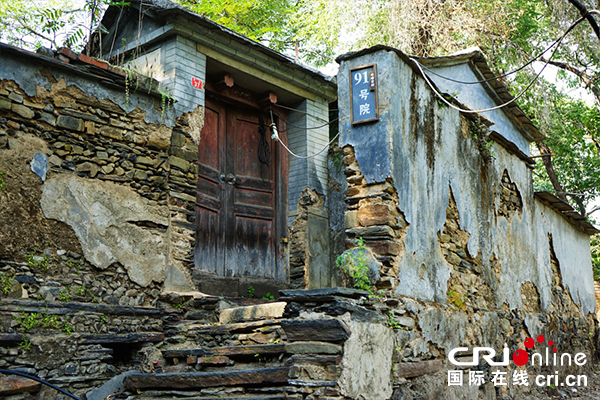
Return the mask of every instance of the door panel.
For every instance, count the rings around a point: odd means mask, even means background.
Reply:
[[[198,205],[196,211],[196,219],[198,228],[196,236],[197,244],[195,258],[195,262],[198,267],[207,272],[215,274],[219,273],[218,268],[223,265],[223,252],[219,250],[218,240],[219,236],[218,221],[219,221],[218,212]]]
[[[287,280],[287,264],[280,239],[284,236],[287,217],[287,184],[279,181],[287,178],[287,158],[282,156],[279,146],[266,135],[273,156],[270,164],[262,164],[258,158],[258,147],[261,137],[258,131],[260,112],[252,109],[222,105],[218,102],[207,100],[205,121],[198,156],[199,171],[196,215],[197,225],[197,241],[195,259],[195,276],[207,281],[206,273],[225,278],[228,286],[241,286],[240,279],[252,277],[282,283]],[[212,288],[196,283],[201,290],[209,293]],[[208,276],[208,281],[217,282],[216,278]]]
[[[224,250],[220,243],[224,226],[224,221],[222,217],[223,209],[223,195],[218,177],[220,169],[226,164],[221,149],[224,139],[223,128],[226,122],[226,117],[224,108],[215,105],[205,107],[205,119],[199,146],[199,173],[197,186],[196,207],[196,222],[197,226],[196,235],[195,264],[197,268],[210,273],[223,274]]]
[[[237,235],[235,245],[232,251],[228,251],[226,254],[227,265],[235,266],[237,274],[241,276],[245,276],[262,277],[275,279],[276,264],[273,255],[272,220],[259,220],[254,218],[241,215],[236,215],[235,227]]]
[[[273,204],[273,193],[269,192],[264,192],[248,189],[237,187],[235,194],[235,202],[239,204],[246,204],[250,205],[259,206],[266,204]]]

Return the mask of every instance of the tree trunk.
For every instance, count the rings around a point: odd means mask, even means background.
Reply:
[[[536,144],[540,152],[543,156],[541,157],[545,167],[548,177],[554,188],[556,193],[557,197],[564,201],[568,203],[567,195],[564,190],[556,174],[552,164],[551,155],[551,150],[543,141],[537,141]],[[585,216],[586,214],[585,206],[582,200],[579,196],[572,194],[571,196],[577,204],[579,211],[582,216]]]

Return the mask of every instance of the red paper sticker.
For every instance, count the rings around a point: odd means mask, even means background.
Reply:
[[[198,89],[203,89],[203,81],[197,78],[191,77],[192,86]]]

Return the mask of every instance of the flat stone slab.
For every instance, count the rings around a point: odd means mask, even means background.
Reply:
[[[183,349],[181,350],[164,350],[162,353],[165,358],[184,358],[190,356],[198,356],[202,357],[217,356],[227,356],[265,354],[280,354],[285,352],[285,344],[270,344],[268,345],[258,345],[236,346],[232,346],[212,348]]]
[[[443,364],[441,360],[428,360],[430,361],[412,362],[405,362],[396,364],[396,369],[394,373],[395,378],[412,378],[435,373],[443,369]]]
[[[274,303],[269,303],[250,306],[230,308],[228,309],[224,309],[220,312],[219,323],[224,324],[262,320],[265,319],[276,319],[282,317],[287,303],[285,302],[276,302]]]
[[[304,398],[301,394],[295,395],[286,394],[280,395],[268,395],[262,396],[254,394],[250,397],[246,396],[220,397],[187,397],[181,398],[187,400],[303,400]],[[179,392],[167,392],[163,395],[179,395]],[[162,397],[155,400],[167,400],[167,398],[162,398]],[[168,400],[172,400],[172,398],[168,398]]]
[[[285,344],[285,352],[292,354],[342,354],[342,346],[330,343],[318,342],[306,341],[308,342],[297,342]]]
[[[41,383],[35,381],[27,378],[18,376],[4,375],[0,374],[0,397],[2,398],[6,395],[16,394],[26,392],[35,392],[41,390]]]
[[[0,311],[17,312],[45,312],[53,314],[66,314],[79,311],[88,313],[91,312],[101,314],[131,316],[141,316],[157,318],[162,318],[165,314],[165,310],[149,307],[123,306],[116,305],[75,302],[42,302],[33,300],[9,299],[0,299]]]
[[[295,290],[291,289],[287,290],[280,290],[279,292],[281,300],[299,302],[322,302],[335,300],[335,299],[340,297],[357,299],[361,297],[368,297],[369,293],[365,291],[353,288],[337,287],[327,288],[303,290],[301,289]]]
[[[3,333],[5,334],[0,334],[0,345],[11,345],[22,341],[23,336],[19,334],[7,334]]]
[[[202,372],[196,373],[170,373],[154,374],[138,373],[127,376],[124,380],[124,385],[126,389],[131,391],[151,389],[181,389],[185,390],[206,388],[210,387],[248,385],[275,384],[287,384],[288,378],[289,368],[284,367],[280,368],[270,368],[249,370],[233,371]]]
[[[158,343],[164,341],[165,337],[163,333],[159,332],[146,332],[148,333],[116,334],[101,334],[83,335],[81,336],[83,344],[108,344],[131,343]]]
[[[221,334],[231,332],[245,332],[252,331],[258,328],[275,325],[282,321],[270,320],[263,320],[261,321],[255,321],[251,322],[230,324],[214,325],[193,325],[188,328],[188,334],[202,334],[206,333],[213,334]]]
[[[235,356],[252,355],[258,354],[262,355],[269,354],[279,354],[283,353],[296,354],[342,354],[342,346],[330,343],[308,341],[306,342],[300,342],[280,344],[233,346],[210,348],[183,349],[171,350],[164,350],[162,353],[165,358],[169,359],[176,358],[183,359],[190,356],[203,357]]]
[[[340,355],[305,355],[295,354],[285,361],[285,366],[297,366],[308,365],[325,366],[340,365],[342,358]]]
[[[100,387],[91,391],[86,394],[86,400],[103,400],[107,398],[116,392],[124,389],[123,384],[125,377],[134,374],[138,371],[127,371],[112,378],[107,381]]]
[[[345,341],[350,335],[350,331],[346,325],[341,321],[337,319],[317,319],[313,320],[285,320],[281,322],[281,326],[287,336],[288,341],[308,341],[339,342]]]

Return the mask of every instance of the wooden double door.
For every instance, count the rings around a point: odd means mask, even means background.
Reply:
[[[244,294],[249,286],[283,286],[288,279],[287,266],[287,251],[284,238],[287,230],[287,157],[280,145],[270,139],[270,130],[265,133],[271,156],[269,164],[259,161],[260,126],[261,114],[264,120],[263,126],[270,124],[270,116],[259,109],[207,98],[205,109],[205,118],[198,153],[198,165],[199,171],[196,204],[196,239],[194,279],[197,287],[205,293],[224,295]]]

